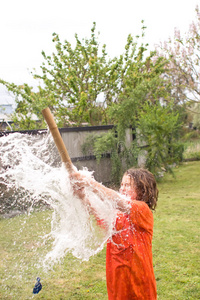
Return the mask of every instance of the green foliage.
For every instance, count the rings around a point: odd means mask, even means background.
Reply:
[[[181,139],[183,142],[198,141],[200,140],[200,132],[197,130],[192,129],[184,128],[184,133],[181,138]]]
[[[115,184],[119,184],[122,174],[123,176],[124,171],[131,167],[135,166],[136,167],[141,166],[140,158],[142,158],[143,162],[142,166],[150,170],[156,177],[160,177],[160,172],[163,168],[167,171],[172,171],[172,164],[182,162],[184,146],[180,141],[179,143],[182,126],[179,113],[170,106],[162,106],[158,103],[153,105],[149,103],[145,103],[142,109],[138,111],[137,119],[135,121],[136,130],[130,129],[134,135],[135,132],[136,139],[131,144],[127,145],[125,138],[126,130],[124,136],[121,130],[117,131],[116,129],[123,126],[119,123],[115,128],[107,134],[96,136],[89,136],[84,146],[85,147],[84,151],[90,151],[100,160],[103,153],[110,153],[112,165],[112,179]]]
[[[82,147],[82,150],[84,154],[93,153],[96,157],[99,164],[101,159],[101,158],[108,154],[110,154],[111,159],[112,171],[112,179],[115,184],[119,184],[119,180],[121,173],[121,156],[119,150],[119,148],[118,139],[114,128],[107,133],[105,133],[97,135],[92,134],[87,137]]]
[[[57,33],[53,33],[53,41],[55,44],[56,52],[49,56],[42,52],[45,62],[41,67],[42,75],[35,74],[34,77],[43,81],[45,90],[53,93],[58,105],[56,108],[58,118],[62,124],[68,123],[68,120],[79,125],[84,122],[86,122],[92,125],[104,123],[107,123],[105,103],[109,103],[112,99],[112,95],[117,87],[118,77],[117,68],[118,70],[118,63],[107,59],[106,47],[104,44],[100,52],[99,45],[97,36],[95,34],[96,24],[94,23],[91,31],[91,35],[90,39],[84,39],[80,41],[77,34],[75,34],[76,45],[73,49],[70,43],[66,40],[62,44]],[[105,92],[104,101],[100,107],[97,102],[97,97],[101,92]]]
[[[143,89],[147,90],[153,99],[157,96],[163,94],[163,82],[158,83],[162,88],[157,88],[159,85],[154,83],[161,80],[160,75],[163,71],[165,62],[162,58],[152,61],[156,53],[153,52],[145,59],[148,44],[143,44],[139,45],[139,35],[135,39],[129,34],[125,48],[125,53],[116,58],[110,59],[106,51],[106,45],[100,47],[96,33],[96,25],[94,22],[91,31],[91,36],[80,41],[77,34],[75,34],[75,44],[74,48],[68,40],[61,42],[58,34],[53,33],[53,42],[55,45],[55,52],[49,55],[42,51],[44,61],[41,66],[41,70],[40,74],[31,73],[35,79],[39,79],[40,84],[36,91],[27,84],[19,86],[0,80],[0,83],[4,84],[16,97],[17,109],[13,117],[16,127],[20,129],[26,129],[41,128],[45,125],[42,117],[41,110],[48,106],[54,114],[57,123],[59,127],[78,125],[86,123],[89,125],[97,125],[115,123],[115,118],[108,108],[112,107],[116,110],[115,104],[118,105],[125,101],[133,92],[136,89],[135,93],[139,93],[138,89],[138,85]],[[141,36],[143,37],[145,28],[142,23],[142,32]],[[143,96],[142,101],[145,101],[145,96]]]
[[[200,103],[195,103],[193,107],[194,112],[193,117],[193,127],[199,130],[200,130]]]
[[[39,87],[39,91],[37,93],[33,91],[33,87],[30,87],[26,84],[18,86],[12,83],[10,83],[0,80],[0,83],[4,84],[7,88],[10,91],[16,96],[15,100],[17,104],[17,108],[12,116],[12,121],[15,123],[12,125],[13,129],[23,129],[21,130],[34,129],[43,128],[46,126],[42,114],[42,109],[48,106],[51,109],[55,103],[54,98],[47,94],[43,89]]]
[[[90,125],[115,124],[115,130],[110,132],[106,135],[91,137],[90,144],[86,141],[85,150],[92,151],[99,161],[104,153],[110,153],[112,165],[112,174],[114,181],[118,182],[125,169],[137,165],[138,155],[141,155],[140,144],[136,141],[130,145],[126,145],[126,133],[128,129],[132,129],[135,135],[140,134],[148,145],[147,152],[146,167],[157,173],[160,167],[166,168],[175,161],[180,160],[182,149],[177,142],[178,122],[180,125],[180,118],[177,114],[171,113],[172,82],[166,78],[168,61],[154,51],[147,53],[149,45],[142,42],[145,31],[145,27],[142,20],[141,37],[128,35],[124,53],[117,58],[109,59],[104,45],[100,48],[96,34],[96,24],[93,23],[90,38],[80,41],[77,34],[75,34],[76,44],[74,48],[68,41],[61,42],[58,34],[53,33],[53,42],[55,46],[55,52],[50,56],[43,51],[42,53],[44,61],[41,67],[41,74],[33,74],[35,79],[39,79],[42,83],[36,92],[26,84],[18,86],[1,81],[11,91],[16,95],[17,109],[13,117],[15,124],[21,129],[30,129],[44,127],[44,121],[41,112],[43,108],[49,106],[54,115],[56,122],[59,127],[87,124]],[[165,105],[166,109],[160,105],[161,101]],[[139,128],[136,133],[135,127]],[[37,120],[33,120],[34,115]]]
[[[111,164],[112,170],[111,168],[112,181],[115,185],[119,185],[122,176],[125,170],[131,166],[136,165],[137,155],[136,156],[137,150],[133,147],[133,143],[130,148],[129,146],[128,148],[124,140],[120,140],[115,127],[115,128],[111,130],[107,133],[104,133],[100,135],[94,135],[92,134],[88,136],[82,147],[83,154],[91,153],[95,155],[99,164],[101,159],[105,155],[109,154],[111,159]]]
[[[195,130],[193,135],[191,131],[191,133],[184,137],[184,148],[183,159],[187,161],[194,160],[200,160],[200,138],[199,140],[200,135],[199,134],[195,134],[196,133]]]
[[[180,137],[181,124],[179,118],[180,118],[178,112],[169,106],[153,105],[146,103],[144,106],[142,111],[140,111],[139,117],[137,123],[137,136],[139,145],[145,146],[146,157],[145,166],[156,175],[158,174],[163,166],[166,170],[171,170],[170,165],[181,161],[183,152],[183,145],[178,142]]]
[[[30,129],[34,127],[40,128],[44,126],[42,119],[41,110],[48,106],[54,114],[59,127],[63,127],[67,125],[79,125],[86,122],[88,125],[105,124],[109,122],[107,114],[107,108],[119,92],[122,60],[116,58],[112,59],[108,59],[105,45],[100,49],[97,37],[95,33],[96,27],[95,22],[91,30],[91,38],[80,41],[77,34],[75,34],[76,45],[73,49],[69,41],[61,42],[58,34],[53,33],[53,43],[55,43],[55,52],[50,56],[43,51],[42,54],[44,61],[41,67],[41,74],[32,74],[35,79],[39,79],[41,83],[35,92],[32,87],[26,84],[19,86],[0,80],[0,83],[4,84],[16,97],[17,111],[13,119],[20,129]],[[36,115],[39,121],[31,121],[29,115]],[[99,95],[103,98],[99,100]]]
[[[150,56],[146,57],[144,54],[147,49],[143,46],[137,47],[129,35],[127,42],[123,67],[124,73],[121,88],[121,92],[117,100],[108,107],[108,114],[109,118],[115,126],[115,131],[101,137],[93,139],[93,151],[100,159],[100,154],[105,152],[105,147],[111,155],[113,181],[118,184],[122,175],[126,169],[134,166],[138,166],[138,160],[139,156],[144,155],[144,151],[141,147],[140,139],[139,135],[146,139],[147,145],[150,141],[149,147],[145,149],[145,155],[147,155],[146,163],[144,167],[149,168],[155,175],[163,167],[170,171],[169,165],[180,160],[182,151],[182,147],[178,142],[178,130],[180,127],[180,115],[176,112],[172,113],[170,102],[170,85],[162,76],[165,71],[166,60],[160,57],[154,61],[155,52],[151,52]],[[126,131],[130,128],[137,137],[137,140],[132,142],[130,146],[126,144]],[[165,106],[160,105],[161,99]],[[155,157],[159,154],[159,160]]]
[[[132,50],[130,57],[131,57],[132,61],[129,57],[128,63],[126,63],[126,76],[123,77],[123,88],[120,93],[117,101],[110,105],[108,109],[108,113],[109,117],[113,124],[117,125],[117,130],[119,137],[120,141],[124,140],[125,130],[130,127],[135,128],[139,113],[143,108],[143,106],[147,101],[153,104],[159,103],[160,99],[164,99],[165,102],[169,101],[169,91],[168,93],[169,86],[166,80],[162,76],[165,71],[166,60],[161,58],[155,60],[155,52],[151,52],[149,56],[145,58],[145,52],[148,50],[141,45],[137,50],[135,43],[134,45],[134,54]],[[126,53],[125,58],[127,59],[129,53]],[[132,58],[133,54],[135,56]]]

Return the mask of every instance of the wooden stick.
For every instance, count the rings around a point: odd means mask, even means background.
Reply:
[[[62,162],[64,162],[67,169],[70,173],[73,169],[73,165],[71,161],[70,157],[64,143],[57,126],[51,113],[50,109],[48,107],[44,109],[43,108],[42,113],[48,125],[50,131],[53,137],[55,143],[57,147],[59,153],[61,157]]]

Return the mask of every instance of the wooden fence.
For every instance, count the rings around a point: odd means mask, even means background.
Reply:
[[[111,125],[106,125],[104,126],[92,126],[82,127],[60,128],[59,130],[60,132],[73,164],[79,169],[86,167],[90,171],[94,171],[94,177],[99,181],[103,183],[109,183],[111,179],[111,164],[110,157],[109,153],[104,153],[100,163],[98,163],[93,153],[89,153],[88,155],[84,155],[82,151],[82,146],[86,140],[87,137],[92,134],[94,135],[107,132],[114,127]],[[47,134],[47,130],[22,130],[24,131],[16,131],[24,134],[34,135],[41,134]],[[133,139],[132,130],[127,128],[126,135],[126,145],[129,146]],[[15,131],[0,131],[0,136],[14,133]],[[61,163],[60,157],[57,152],[57,156],[56,160]]]

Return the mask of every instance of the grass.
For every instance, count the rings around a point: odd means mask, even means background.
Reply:
[[[188,159],[196,159],[200,160],[200,141],[192,141],[184,143],[184,148],[183,159],[187,160]]]
[[[184,134],[182,138],[182,142],[184,146],[184,150],[183,157],[184,160],[200,160],[200,135],[199,131],[190,130]]]
[[[39,259],[44,253],[48,251],[50,244],[45,244],[41,236],[50,230],[50,211],[41,211],[33,214],[29,216],[25,215],[18,216],[11,219],[0,219],[0,252],[1,256],[0,265],[0,299],[97,299],[107,299],[105,268],[105,249],[87,262],[81,262],[75,259],[71,255],[67,255],[60,264],[55,265],[52,270],[45,272],[40,266]],[[154,267],[157,283],[158,295],[158,299],[162,300],[181,299],[200,299],[200,268],[199,264],[200,250],[199,234],[200,222],[199,214],[200,210],[200,162],[187,162],[174,169],[175,177],[166,174],[159,184],[159,198],[158,207],[154,215],[154,234],[153,247]],[[33,296],[32,291],[35,284],[37,276],[40,276],[43,287],[39,294]]]
[[[200,251],[200,243],[199,236],[200,220],[199,216],[200,206],[200,162],[188,162],[175,169],[175,178],[170,177],[169,175],[165,176],[163,182],[159,185],[160,195],[157,212],[155,214],[154,238],[153,251],[155,268],[154,266],[157,283],[159,299],[167,300],[168,299],[200,299],[200,279],[199,275],[200,271],[199,261]]]

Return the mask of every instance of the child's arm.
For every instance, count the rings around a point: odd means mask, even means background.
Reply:
[[[85,176],[79,172],[74,172],[70,174],[70,176],[71,180],[74,191],[75,194],[81,199],[89,205],[89,201],[86,200],[85,189],[83,188],[87,187],[91,188],[94,193],[98,194],[99,197],[103,200],[106,198],[110,200],[115,202],[118,209],[124,212],[129,212],[129,204],[124,197],[117,192],[111,189],[106,187],[100,183],[98,182],[93,178]]]

